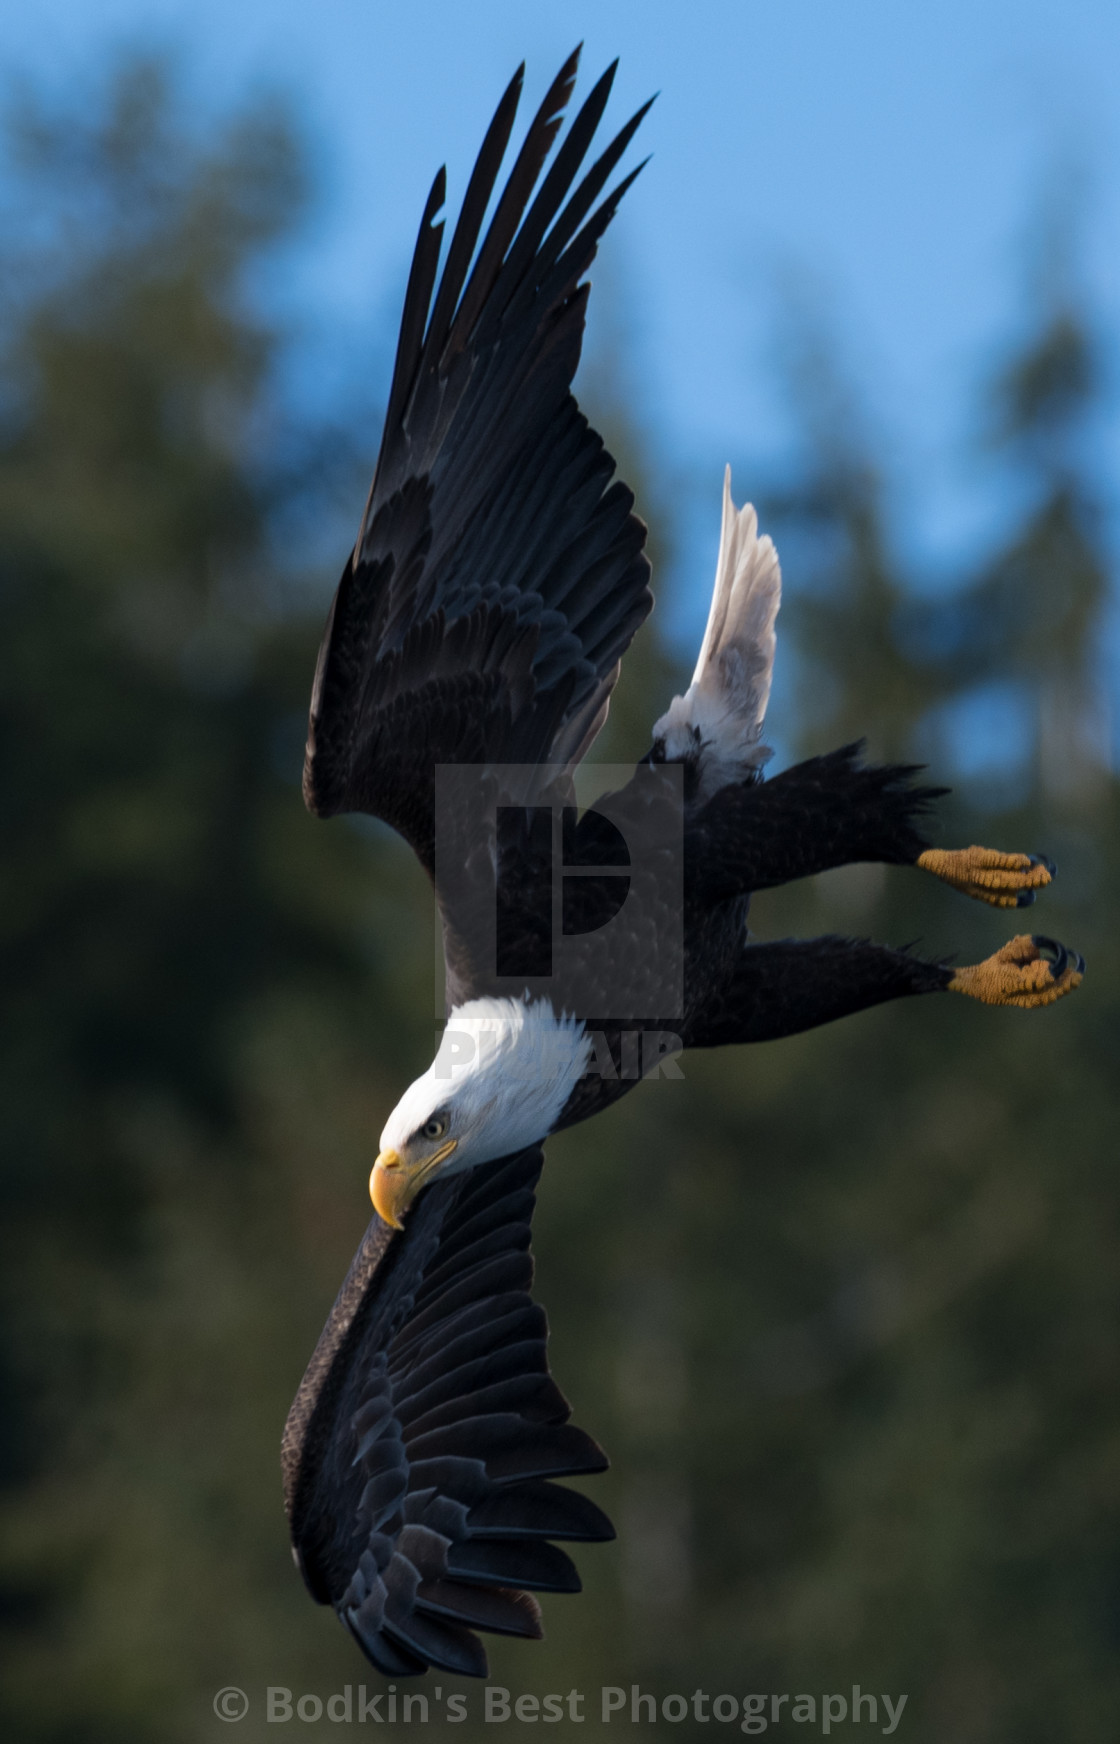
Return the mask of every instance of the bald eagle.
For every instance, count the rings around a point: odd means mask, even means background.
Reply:
[[[546,1137],[599,1111],[651,1070],[684,1048],[746,1043],[789,1035],[891,999],[946,991],[1024,1009],[1051,1003],[1079,985],[1083,960],[1047,938],[1021,934],[981,964],[955,968],[869,942],[835,937],[756,943],[745,930],[750,893],[859,860],[919,868],[996,907],[1025,907],[1054,874],[1042,856],[931,847],[923,821],[941,790],[914,785],[915,768],[868,766],[852,745],[762,779],[780,583],[778,555],[750,507],[735,507],[728,473],[712,606],[692,682],[653,726],[651,749],[622,789],[580,813],[572,777],[603,724],[622,655],[652,606],[644,529],[609,454],[572,396],[595,248],[638,169],[603,193],[646,111],[640,109],[586,171],[582,167],[609,97],[614,67],[594,87],[546,169],[576,77],[574,54],[547,91],[482,234],[520,97],[523,68],[503,95],[476,163],[440,274],[444,172],[428,197],[411,267],[378,464],[356,541],[332,604],[314,681],[303,793],[313,813],[368,812],[402,833],[432,879],[443,925],[447,1021],[435,1059],[388,1116],[370,1179],[374,1215],[295,1398],[282,1443],[285,1492],[295,1558],[315,1599],[331,1606],[381,1673],[487,1672],[478,1630],[539,1636],[538,1592],[578,1590],[578,1573],[559,1543],[614,1536],[598,1506],[555,1480],[607,1465],[548,1373],[545,1314],[531,1298],[530,1226]]]

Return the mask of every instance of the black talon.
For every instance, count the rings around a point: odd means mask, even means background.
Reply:
[[[1066,947],[1058,941],[1043,935],[1032,935],[1032,942],[1040,952],[1053,953],[1053,960],[1050,965],[1053,980],[1057,981],[1062,977],[1068,965],[1069,953]]]
[[[1076,971],[1079,975],[1083,975],[1085,971],[1085,960],[1082,954],[1078,952],[1076,955]]]
[[[1041,854],[1033,854],[1028,857],[1033,865],[1042,865],[1053,879],[1057,874],[1057,866],[1048,856]]]
[[[1016,902],[1016,907],[1021,909],[1033,905],[1036,899],[1037,893],[1036,889],[1032,888],[1023,888],[1017,893]]]

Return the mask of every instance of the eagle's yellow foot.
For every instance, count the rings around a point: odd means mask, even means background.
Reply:
[[[1050,883],[1057,868],[1044,856],[1001,852],[974,845],[961,850],[928,849],[919,856],[916,864],[970,897],[1004,908],[1028,906],[1034,902],[1037,891]]]
[[[1009,1005],[1029,1009],[1053,1003],[1075,989],[1084,977],[1084,958],[1055,941],[1039,935],[1019,935],[982,963],[957,969],[947,984],[948,989],[993,1005]]]

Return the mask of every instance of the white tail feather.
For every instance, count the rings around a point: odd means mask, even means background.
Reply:
[[[721,539],[711,609],[692,682],[684,697],[676,697],[654,728],[654,743],[661,742],[668,761],[699,757],[699,796],[706,797],[764,762],[770,753],[760,740],[769,697],[776,646],[775,622],[781,599],[781,576],[777,552],[769,536],[758,537],[756,510],[749,504],[737,511],[731,496],[731,466],[725,470]]]

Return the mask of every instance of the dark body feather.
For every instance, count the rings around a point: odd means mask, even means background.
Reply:
[[[304,783],[307,804],[320,815],[365,810],[403,833],[433,879],[443,923],[449,1009],[478,996],[542,996],[585,1019],[596,1053],[553,1127],[588,1118],[633,1087],[646,1063],[632,1048],[637,1031],[657,1034],[666,1052],[781,1037],[887,1000],[945,989],[950,968],[861,940],[750,941],[745,924],[751,892],[858,860],[911,866],[928,847],[922,820],[941,790],[914,786],[911,767],[868,768],[852,746],[763,780],[755,769],[703,797],[702,742],[675,762],[656,743],[625,789],[578,813],[570,776],[601,725],[622,654],[651,607],[643,527],[605,449],[572,398],[594,249],[632,175],[601,197],[643,110],[577,182],[614,74],[601,78],[541,179],[576,73],[572,56],[539,109],[480,243],[521,87],[520,71],[498,106],[439,277],[441,173],[428,200],[410,276],[382,446],[358,539],[333,603],[316,671]],[[594,1505],[554,1480],[603,1469],[602,1451],[568,1421],[568,1405],[548,1373],[544,1312],[531,1301],[530,1223],[542,1157],[539,1145],[424,1187],[399,1234],[373,1218],[287,1420],[282,1461],[294,1549],[313,1596],[333,1606],[373,1664],[389,1676],[439,1668],[482,1675],[487,1661],[475,1630],[539,1634],[535,1591],[577,1589],[575,1569],[554,1541],[607,1538],[612,1528]],[[558,930],[569,943],[560,971],[551,957],[558,925],[551,889],[558,846],[565,869]],[[623,962],[604,945],[611,920],[630,899]]]

